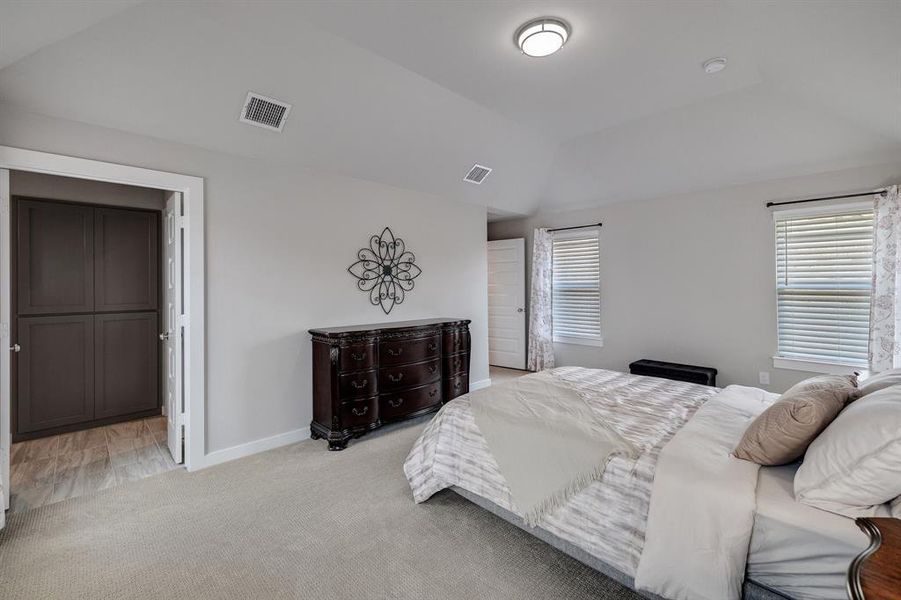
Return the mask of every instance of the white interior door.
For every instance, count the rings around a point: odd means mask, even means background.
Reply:
[[[489,364],[498,366],[525,370],[526,344],[525,319],[525,238],[488,241],[488,312]]]
[[[181,193],[171,192],[167,194],[164,216],[164,229],[165,235],[163,247],[164,282],[162,332],[160,336],[163,341],[163,371],[165,395],[165,411],[168,423],[168,432],[167,445],[176,463],[183,463],[183,431],[184,423],[183,362],[182,343],[184,331],[182,284],[183,265],[182,260],[183,226]]]

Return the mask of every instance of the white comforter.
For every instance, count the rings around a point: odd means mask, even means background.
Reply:
[[[636,575],[636,588],[677,600],[737,600],[741,598],[748,551],[755,518],[758,465],[732,457],[731,453],[750,422],[779,396],[758,389],[741,386],[730,386],[708,401],[662,450],[658,461],[649,511],[644,547]]]

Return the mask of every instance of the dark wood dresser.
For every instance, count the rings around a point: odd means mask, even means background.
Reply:
[[[387,423],[415,417],[438,409],[444,403],[469,391],[470,340],[469,319],[428,319],[423,320],[343,327],[311,329],[313,349],[313,420],[311,424],[311,437],[328,439],[330,450],[343,450],[350,438],[360,436]]]

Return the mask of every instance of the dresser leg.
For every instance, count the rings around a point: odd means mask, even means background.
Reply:
[[[328,448],[331,451],[340,451],[345,449],[347,445],[347,438],[342,440],[330,440]]]

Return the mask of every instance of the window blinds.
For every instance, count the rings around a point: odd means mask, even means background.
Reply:
[[[569,235],[556,236],[553,242],[553,327],[555,341],[565,341],[566,339],[601,340],[600,319],[599,261],[599,240],[596,232],[591,234]]]
[[[869,316],[872,279],[873,209],[861,209],[856,211],[833,214],[776,216],[778,352],[781,357],[866,367],[868,361]]]

